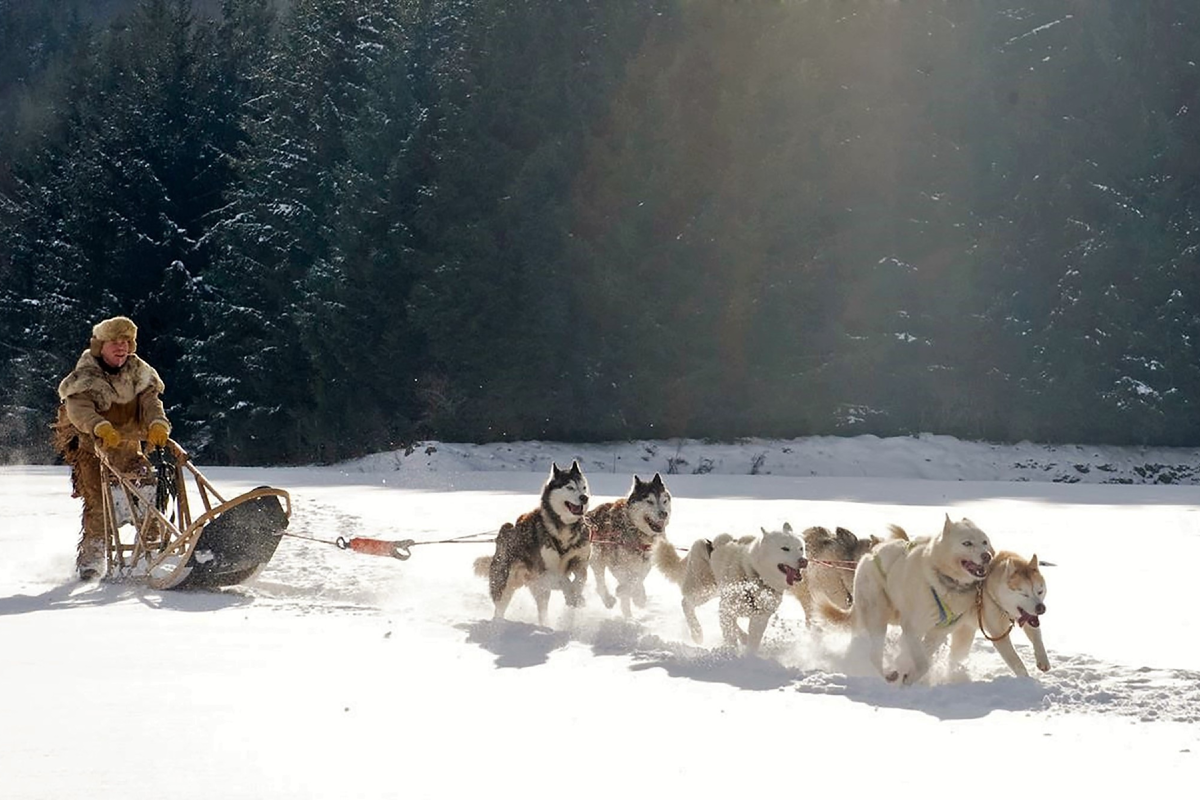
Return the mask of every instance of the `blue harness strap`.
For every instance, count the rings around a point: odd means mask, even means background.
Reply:
[[[930,585],[930,590],[938,610],[939,620],[935,627],[944,628],[951,627],[961,619],[962,612],[951,617],[935,588]],[[887,596],[886,585],[887,576],[882,564],[877,553],[872,555],[872,560],[884,581],[883,588],[885,597]],[[913,546],[913,542],[909,542],[906,549],[911,550]]]
[[[938,609],[939,619],[936,627],[943,628],[953,626],[962,616],[961,612],[951,617],[948,613],[935,588],[930,585],[930,589]]]

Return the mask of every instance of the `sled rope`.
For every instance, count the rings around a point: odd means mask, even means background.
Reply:
[[[816,564],[833,568],[853,572],[857,570],[858,561],[819,560],[821,559],[809,559],[809,564]]]
[[[481,539],[482,536],[490,536],[491,532],[481,532],[435,541],[416,541],[411,539],[393,540],[386,540],[363,537],[351,537],[339,536],[334,540],[324,539],[285,531],[283,535],[318,543],[332,545],[344,550],[351,550],[362,554],[391,557],[403,561],[411,558],[411,548],[416,545],[433,544],[461,543],[466,544],[491,542],[495,539]]]

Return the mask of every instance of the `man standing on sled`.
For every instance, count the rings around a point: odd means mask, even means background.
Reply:
[[[72,372],[59,384],[58,393],[61,401],[55,426],[55,447],[72,469],[73,496],[83,498],[82,529],[77,551],[77,571],[83,581],[102,576],[106,562],[106,541],[100,463],[96,450],[101,447],[115,470],[149,478],[153,470],[141,449],[142,440],[154,447],[166,445],[171,429],[160,396],[165,387],[156,370],[136,355],[137,326],[128,317],[116,316],[94,325],[89,348],[82,353]]]

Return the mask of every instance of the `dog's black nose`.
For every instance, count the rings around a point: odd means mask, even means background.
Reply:
[[[580,499],[580,504],[583,505],[587,505],[589,500],[589,498],[587,495],[583,495]]]
[[[809,563],[807,559],[803,557],[801,557],[798,562],[798,569],[806,569]]]
[[[985,551],[982,555],[981,560],[981,564],[985,565],[989,564],[992,559],[992,555]]]
[[[1044,604],[1038,603],[1035,610],[1039,616],[1046,613],[1046,608]]]

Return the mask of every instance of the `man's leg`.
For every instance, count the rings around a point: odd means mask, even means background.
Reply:
[[[107,552],[102,492],[104,488],[101,481],[99,460],[91,451],[81,450],[78,460],[73,464],[72,473],[75,494],[83,499],[81,536],[77,546],[77,569],[80,579],[87,580],[103,577],[106,568]]]

